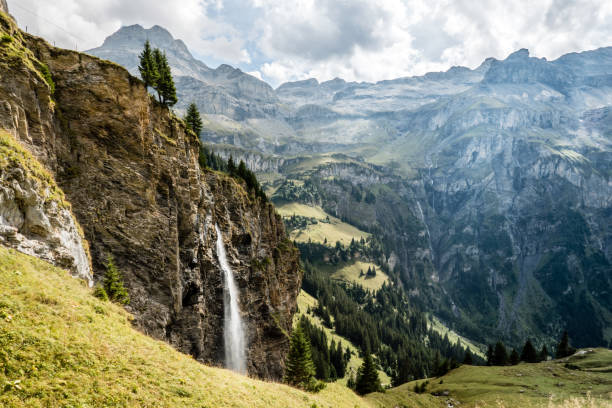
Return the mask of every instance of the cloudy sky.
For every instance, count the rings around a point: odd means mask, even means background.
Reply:
[[[223,63],[234,65],[263,79],[275,86],[286,81],[313,77],[324,81],[338,76],[348,80],[373,81],[444,70],[454,65],[476,67],[487,57],[504,58],[516,49],[529,48],[531,55],[553,59],[565,53],[612,45],[612,0],[479,0],[177,0],[171,2],[167,0],[8,0],[9,8],[23,29],[43,37],[61,47],[83,50],[99,46],[105,38],[123,25],[140,24],[147,27],[157,24],[166,28],[177,38],[183,39],[196,57],[213,67]]]

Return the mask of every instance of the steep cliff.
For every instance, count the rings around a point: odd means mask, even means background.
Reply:
[[[166,341],[203,362],[218,364],[223,363],[223,283],[215,247],[215,224],[219,225],[225,239],[228,258],[241,293],[240,302],[247,328],[249,374],[278,379],[283,374],[283,358],[288,346],[287,338],[301,281],[296,250],[286,239],[282,222],[271,205],[247,194],[239,182],[224,175],[200,169],[198,163],[199,142],[193,134],[186,132],[183,123],[149,97],[142,83],[118,65],[82,54],[54,48],[42,40],[20,32],[11,19],[2,14],[2,34],[11,35],[11,41],[1,45],[0,82],[0,127],[9,131],[52,172],[65,193],[90,243],[94,272],[100,277],[105,259],[111,254],[124,275],[131,297],[129,308],[135,317],[134,324],[148,334]]]
[[[0,130],[0,244],[43,259],[57,266],[70,270],[73,275],[86,280],[91,287],[93,279],[87,244],[67,202],[63,192],[56,184],[52,177],[35,158],[30,155],[10,134]]]

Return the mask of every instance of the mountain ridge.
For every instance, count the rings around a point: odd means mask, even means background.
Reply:
[[[552,61],[531,57],[526,49],[517,50],[502,60],[487,58],[477,68],[451,67],[447,71],[372,83],[348,83],[340,79],[330,83],[309,79],[280,85],[274,92],[281,106],[274,99],[261,116],[235,110],[226,115],[221,108],[209,113],[215,101],[206,95],[197,101],[207,124],[202,139],[214,145],[231,145],[246,152],[244,157],[251,164],[264,167],[301,156],[338,153],[390,169],[398,178],[386,186],[399,192],[392,200],[406,203],[406,215],[419,239],[404,239],[401,231],[394,231],[391,212],[377,203],[378,218],[353,218],[352,210],[359,204],[349,199],[352,189],[342,191],[321,179],[322,196],[332,194],[333,199],[316,202],[332,215],[360,225],[367,219],[372,229],[380,228],[392,244],[404,284],[425,294],[433,286],[444,300],[437,316],[473,336],[481,336],[482,330],[513,342],[531,334],[551,342],[564,326],[562,315],[568,316],[579,344],[588,345],[590,337],[599,344],[612,340],[612,312],[604,297],[612,284],[604,271],[611,271],[612,245],[609,218],[606,211],[612,206],[609,163],[611,152],[609,108],[612,103],[612,46],[566,55]],[[360,175],[323,165],[299,176],[306,180],[325,173],[360,188],[370,188]],[[576,248],[563,240],[563,261],[552,264],[550,258],[571,219],[582,226],[570,233],[585,232]],[[551,282],[561,276],[566,291],[575,282],[599,281],[603,292],[593,298],[582,284],[565,295]],[[594,326],[581,331],[579,317],[572,311],[584,308],[596,314]],[[275,164],[273,180],[283,179],[289,166]],[[250,102],[245,94],[232,95],[244,105]],[[468,279],[478,283],[479,297],[467,283]],[[526,219],[541,229],[528,232]],[[593,266],[589,253],[602,254]],[[565,197],[565,204],[550,199],[554,195]],[[535,242],[550,230],[545,244]],[[493,227],[501,221],[504,228],[499,232]],[[239,151],[233,150],[234,158],[241,158]]]

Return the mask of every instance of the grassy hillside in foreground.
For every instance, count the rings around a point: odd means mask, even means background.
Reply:
[[[38,259],[0,247],[0,394],[0,407],[302,407],[387,407],[430,408],[447,407],[447,400],[461,401],[461,407],[612,407],[609,393],[612,388],[612,351],[599,349],[567,360],[507,367],[460,367],[440,379],[431,379],[426,394],[418,395],[412,392],[414,382],[381,393],[372,394],[362,399],[340,384],[328,384],[320,394],[310,394],[279,384],[254,380],[223,369],[204,366],[162,342],[154,340],[133,329],[130,324],[130,315],[118,306],[94,298],[82,282]],[[589,391],[595,399],[571,399]],[[434,397],[431,392],[442,393],[448,389],[450,396]],[[553,395],[553,404],[548,403],[549,395]],[[572,369],[565,368],[567,362]],[[570,399],[564,403],[559,399]]]
[[[375,407],[340,384],[330,384],[318,394],[309,394],[284,385],[254,380],[223,369],[204,366],[186,355],[181,354],[165,343],[151,339],[131,327],[129,314],[116,305],[96,299],[80,281],[72,278],[65,272],[37,259],[0,247],[0,403],[2,407],[284,407],[310,408],[314,403],[318,407]]]
[[[592,349],[591,351],[583,350],[568,359],[557,360],[534,364],[522,363],[516,366],[498,367],[484,367],[462,366],[439,378],[430,379],[425,393],[441,395],[441,398],[455,406],[467,408],[474,407],[519,407],[523,408],[536,407],[599,407],[612,408],[612,350],[602,349]],[[416,383],[421,384],[426,380],[418,380],[389,390],[384,394],[371,394],[366,397],[372,401],[391,406],[399,406],[414,402],[413,390]]]

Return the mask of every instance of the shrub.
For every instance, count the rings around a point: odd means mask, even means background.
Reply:
[[[112,256],[109,255],[107,259],[106,270],[103,287],[107,294],[109,299],[115,302],[123,304],[129,304],[130,300],[128,292],[124,285],[122,275],[115,265]]]
[[[10,43],[13,41],[13,37],[10,35],[6,33],[4,33],[0,38],[0,42],[2,45]]]
[[[41,64],[40,67],[40,71],[43,77],[49,86],[50,90],[50,93],[53,95],[55,91],[55,85],[48,67],[46,64]]]
[[[108,295],[106,291],[103,286],[99,285],[96,285],[95,289],[94,287],[93,295],[98,298],[104,301],[108,301],[109,299]]]

